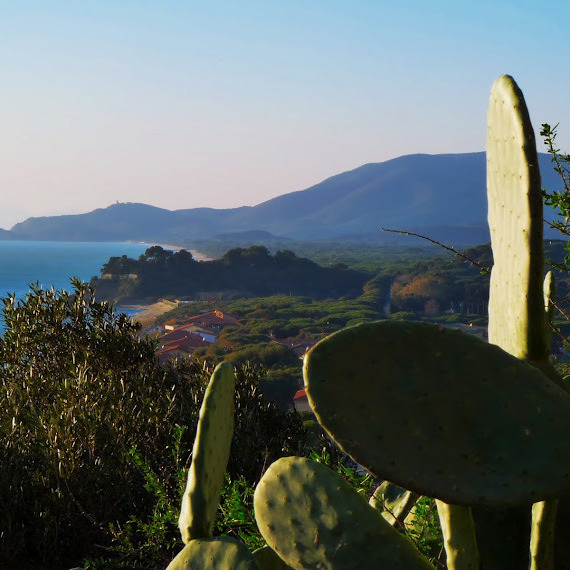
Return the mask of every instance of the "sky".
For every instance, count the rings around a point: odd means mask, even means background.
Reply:
[[[94,1],[0,0],[0,227],[7,228],[27,217],[85,212],[118,202],[141,202],[169,209],[254,205],[284,193],[304,189],[340,172],[407,154],[473,152],[484,150],[488,96],[495,77],[511,74],[523,91],[537,135],[542,123],[559,124],[558,146],[570,153],[570,77],[566,69],[570,51],[567,35],[570,7],[568,0],[540,3],[535,0],[431,0],[384,1],[378,0],[101,0]]]

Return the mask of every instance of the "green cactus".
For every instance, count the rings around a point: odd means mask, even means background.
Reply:
[[[491,91],[488,113],[487,149],[487,175],[488,215],[494,264],[491,276],[489,310],[489,341],[519,358],[542,361],[547,360],[550,350],[547,322],[545,317],[543,287],[544,260],[542,248],[543,232],[542,199],[539,168],[534,134],[523,95],[512,77],[505,75],[496,80]]]
[[[235,380],[232,365],[226,362],[217,365],[213,373],[202,403],[193,451],[193,460],[189,471],[186,489],[184,493],[179,523],[183,541],[187,544],[193,539],[210,537],[218,505],[228,460],[233,433],[234,415],[234,396]]]
[[[500,349],[469,335],[431,324],[382,321],[356,326],[333,334],[315,346],[305,359],[304,373],[307,393],[318,420],[347,453],[374,474],[403,487],[453,504],[514,505],[557,495],[569,487],[570,479],[570,443],[559,439],[570,427],[570,394],[548,381],[540,371]]]
[[[261,570],[291,570],[291,567],[284,562],[270,547],[266,545],[254,551],[253,555],[256,562]]]
[[[305,458],[287,457],[273,463],[258,484],[254,497],[255,514],[258,526],[269,546],[290,566],[297,569],[327,568],[332,570],[337,569],[386,568],[408,570],[432,568],[430,564],[414,548],[409,540],[391,527],[374,509],[339,476],[323,465]]]
[[[437,507],[442,531],[447,558],[447,565],[448,569],[466,570],[479,570],[480,566],[480,561],[473,519],[471,509],[465,506],[451,505],[442,501],[436,500]]]
[[[419,496],[418,494],[393,484],[385,480],[376,490],[369,502],[371,506],[379,510],[384,518],[393,526],[398,525],[402,527],[407,516],[412,509]]]
[[[563,382],[548,361],[551,342],[552,300],[554,296],[554,280],[550,272],[543,281],[544,264],[543,251],[543,214],[540,175],[534,133],[523,94],[511,76],[501,76],[495,82],[491,91],[488,114],[487,149],[487,169],[488,217],[494,261],[491,277],[489,308],[489,341],[518,357],[531,361],[552,380],[563,386]],[[535,505],[532,510],[532,530],[530,556],[531,567],[552,558],[552,538],[557,505],[553,502],[548,505]],[[519,541],[524,542],[524,534]]]
[[[489,309],[489,344],[458,332],[425,323],[378,322],[345,329],[320,342],[305,358],[304,375],[307,394],[318,421],[348,454],[374,474],[413,492],[436,498],[450,568],[514,568],[527,565],[528,554],[521,555],[521,535],[528,551],[528,529],[532,501],[532,536],[530,542],[530,568],[545,570],[552,566],[557,497],[570,491],[570,442],[560,435],[570,431],[570,396],[548,359],[554,285],[551,274],[543,282],[542,213],[539,170],[532,128],[522,93],[512,78],[504,75],[496,81],[491,93],[487,147],[489,218],[494,258]],[[339,477],[325,467],[306,459],[283,458],[273,464],[259,483],[254,497],[256,520],[269,546],[254,554],[261,568],[429,568],[429,564],[405,539]],[[186,547],[168,568],[219,568],[205,565],[215,548],[217,565],[235,545],[219,546],[227,541],[190,540],[209,537],[229,450],[233,396],[233,374],[227,365],[216,370],[204,401],[180,523]],[[470,505],[482,507],[473,520]],[[253,559],[244,555],[243,564],[251,564]]]
[[[260,570],[254,558],[245,545],[229,537],[223,537],[215,539],[192,539],[170,563],[166,570]]]

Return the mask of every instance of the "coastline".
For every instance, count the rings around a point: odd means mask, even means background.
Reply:
[[[143,331],[151,327],[155,324],[157,318],[163,314],[178,307],[177,302],[169,301],[163,299],[155,303],[147,305],[137,304],[121,305],[122,307],[134,309],[140,309],[140,312],[132,316],[131,319],[139,322],[142,326]]]

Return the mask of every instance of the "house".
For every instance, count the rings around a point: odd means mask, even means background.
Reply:
[[[180,322],[173,319],[165,323],[164,330],[175,330],[182,327],[195,326],[216,331],[218,332],[225,328],[232,326],[237,326],[237,319],[231,315],[215,309],[214,311],[187,318]]]
[[[156,353],[160,363],[175,358],[191,357],[194,351],[200,348],[204,348],[209,346],[214,343],[206,341],[199,336],[191,332],[185,331],[174,331],[163,336],[159,340],[160,349]]]
[[[295,411],[300,412],[307,411],[312,412],[305,390],[301,389],[303,390],[298,390],[295,394],[293,399],[294,401]]]
[[[167,325],[165,322],[165,331],[170,331],[163,336],[166,336],[174,332],[184,332],[193,333],[201,337],[202,339],[212,343],[216,342],[219,332],[215,330],[202,327],[193,324],[179,325],[180,326]]]
[[[237,319],[233,316],[216,309],[216,310],[189,318],[185,322],[186,325],[193,324],[220,331],[224,328],[235,326],[237,326]]]

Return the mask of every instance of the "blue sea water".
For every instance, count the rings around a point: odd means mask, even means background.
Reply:
[[[45,289],[53,286],[57,289],[71,289],[70,277],[76,277],[88,283],[93,275],[99,276],[102,266],[112,256],[126,255],[136,259],[149,247],[149,245],[119,242],[57,242],[35,241],[8,241],[0,241],[0,298],[15,292],[17,298],[23,298],[28,291],[31,283],[38,282]]]

